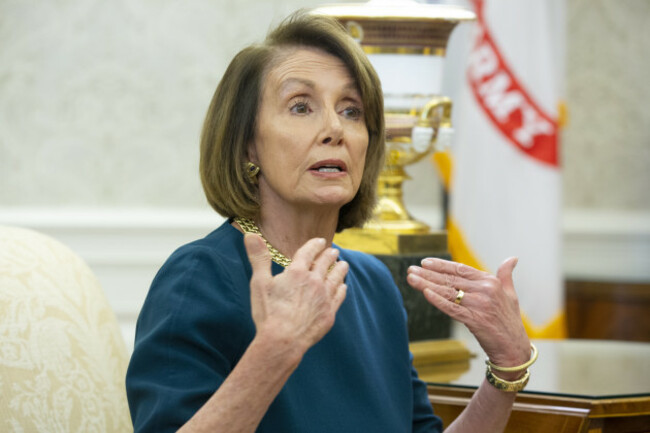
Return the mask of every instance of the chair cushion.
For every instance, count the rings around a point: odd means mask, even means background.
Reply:
[[[72,251],[54,239],[27,229],[0,226],[0,431],[25,432],[123,432],[132,431],[125,391],[124,379],[128,360],[125,345],[115,317],[97,280],[88,266]]]

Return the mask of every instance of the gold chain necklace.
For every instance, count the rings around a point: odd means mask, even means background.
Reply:
[[[235,217],[234,221],[238,223],[245,233],[251,233],[259,235],[265,243],[273,261],[282,266],[286,268],[292,263],[292,260],[284,255],[271,245],[261,232],[257,226],[252,220],[245,218],[239,217]]]

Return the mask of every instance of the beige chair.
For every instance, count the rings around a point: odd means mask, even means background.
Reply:
[[[0,432],[45,432],[50,433],[127,432],[132,431],[125,391],[124,379],[128,359],[126,349],[115,317],[97,280],[87,265],[69,249],[54,239],[27,229],[0,226]]]

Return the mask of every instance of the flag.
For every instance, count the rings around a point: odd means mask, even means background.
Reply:
[[[478,0],[473,2],[477,16],[471,49],[455,110],[454,121],[455,133],[450,164],[443,155],[436,156],[439,167],[443,167],[449,174],[450,209],[447,224],[451,254],[454,260],[494,273],[505,258],[512,256],[520,257],[514,279],[527,332],[531,338],[561,338],[566,336],[563,281],[561,263],[561,181],[559,139],[559,105],[563,81],[564,23],[564,1]]]

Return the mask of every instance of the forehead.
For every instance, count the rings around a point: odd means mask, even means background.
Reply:
[[[280,54],[266,75],[264,86],[266,89],[281,90],[285,87],[303,84],[310,81],[316,84],[320,82],[325,78],[329,81],[340,81],[342,86],[357,88],[356,81],[342,60],[335,56],[316,48],[301,47],[289,49]]]

